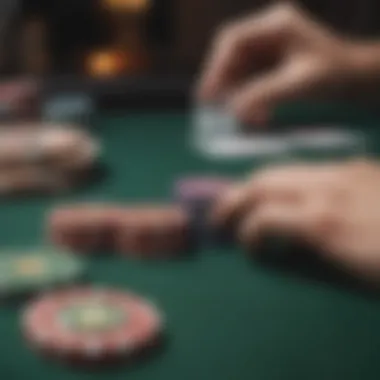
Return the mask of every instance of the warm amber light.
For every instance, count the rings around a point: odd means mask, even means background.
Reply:
[[[96,76],[111,76],[116,75],[122,72],[125,66],[124,58],[121,52],[104,51],[102,52],[96,52],[91,54],[88,59],[87,66],[87,70],[91,75]]]
[[[128,11],[138,12],[145,11],[150,5],[151,1],[149,0],[103,0],[103,3],[107,9],[113,10]]]

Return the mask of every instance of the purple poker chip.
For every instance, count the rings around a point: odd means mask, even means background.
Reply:
[[[211,208],[216,198],[233,184],[233,180],[225,177],[188,177],[178,180],[174,187],[174,198],[183,208],[188,213],[190,222],[190,234],[193,245],[199,246],[199,244],[204,245],[215,244],[219,245],[231,240],[226,231],[216,231],[208,222],[208,216]]]
[[[187,177],[189,178],[184,178],[177,181],[174,188],[174,198],[181,203],[196,202],[213,201],[217,197],[230,186],[234,183],[231,179],[224,177]]]

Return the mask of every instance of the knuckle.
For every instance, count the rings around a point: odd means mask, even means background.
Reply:
[[[284,25],[289,25],[293,23],[299,19],[300,15],[298,8],[292,3],[290,2],[286,2],[277,6],[275,12],[278,18],[282,23]]]
[[[315,213],[312,218],[311,229],[316,236],[323,237],[327,237],[335,233],[344,222],[344,216],[337,213],[333,212],[329,209],[326,208]]]
[[[217,48],[222,49],[229,52],[239,50],[245,42],[243,38],[241,38],[241,30],[242,24],[238,21],[236,22],[232,22],[225,25],[221,28],[217,35],[215,42]]]
[[[237,33],[238,26],[236,22],[230,22],[220,27],[216,35],[216,42],[219,44],[227,44],[234,40]]]

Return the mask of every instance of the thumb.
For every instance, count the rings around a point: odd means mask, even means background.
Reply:
[[[297,99],[309,95],[314,92],[320,83],[321,76],[315,64],[309,61],[287,63],[287,66],[281,67],[252,80],[247,84],[237,89],[230,99],[229,104],[232,111],[241,121],[249,123],[258,123],[263,124],[267,123],[271,113],[276,106],[283,102]]]

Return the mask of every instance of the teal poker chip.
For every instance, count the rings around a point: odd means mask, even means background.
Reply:
[[[49,248],[40,248],[38,249],[21,250],[12,249],[0,252],[0,295],[22,295],[41,291],[52,288],[61,286],[75,282],[81,278],[85,272],[85,261],[73,255],[66,251]]]
[[[64,122],[88,124],[94,109],[93,101],[89,95],[82,93],[65,93],[67,94],[58,95],[46,100],[43,106],[43,120],[50,122]]]

